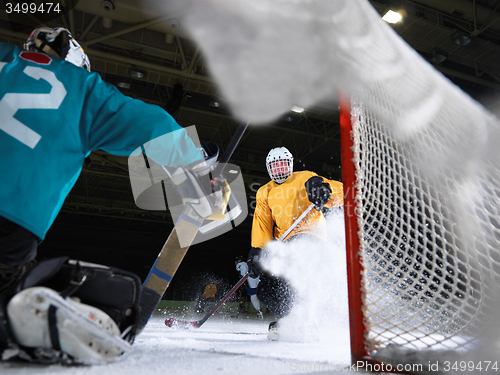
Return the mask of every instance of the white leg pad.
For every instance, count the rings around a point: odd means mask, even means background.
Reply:
[[[16,294],[7,305],[7,312],[14,336],[20,345],[35,348],[53,348],[49,327],[49,309],[51,305],[57,309],[55,314],[61,352],[73,357],[77,363],[92,364],[108,362],[130,350],[131,346],[128,342],[120,338],[120,331],[117,325],[107,314],[95,307],[83,304],[69,298],[64,299],[54,290],[43,287],[33,287]]]

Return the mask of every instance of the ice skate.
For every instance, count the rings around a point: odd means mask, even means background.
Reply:
[[[273,341],[277,341],[279,338],[279,332],[278,330],[279,326],[277,321],[274,321],[269,324],[268,333],[268,339]]]
[[[263,315],[262,311],[259,310],[256,314],[257,315],[257,319],[262,320],[263,320]]]

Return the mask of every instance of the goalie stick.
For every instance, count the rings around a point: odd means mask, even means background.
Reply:
[[[198,328],[206,322],[244,283],[249,277],[249,273],[246,273],[233,287],[230,291],[228,291],[212,309],[201,319],[197,321],[190,321],[173,318],[167,318],[165,321],[165,325],[168,327]],[[304,218],[315,206],[312,202],[307,208],[278,240],[279,242],[283,241],[286,237]]]
[[[148,275],[143,284],[141,299],[141,320],[138,325],[137,333],[141,332],[164,294],[190,246],[197,234],[199,229],[203,223],[204,219],[197,215],[193,208],[189,205],[186,205],[160,252]],[[231,157],[249,124],[247,123],[241,123],[237,129],[220,160],[213,176],[216,177],[220,175]],[[180,241],[179,234],[182,236],[182,242]],[[181,247],[181,243],[188,244]]]

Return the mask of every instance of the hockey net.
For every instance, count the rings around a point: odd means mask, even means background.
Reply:
[[[350,127],[344,147],[349,147],[352,157],[342,163],[352,163],[354,171],[350,182],[344,180],[346,230],[355,232],[354,240],[347,240],[350,278],[350,300],[353,362],[364,357],[391,364],[417,363],[424,372],[429,371],[434,359],[449,364],[461,357],[498,344],[497,338],[488,337],[487,330],[496,329],[500,280],[500,177],[497,151],[493,151],[491,144],[497,140],[498,125],[490,114],[446,80],[441,78],[444,91],[449,90],[449,102],[442,105],[422,128],[408,129],[407,113],[386,95],[387,87],[376,85],[366,86],[351,92],[349,111]],[[470,111],[481,115],[471,122]]]
[[[423,363],[436,354],[469,352],[496,346],[500,331],[496,325],[500,285],[500,125],[496,117],[450,82],[401,39],[366,0],[266,1],[211,0],[206,2],[191,1],[186,23],[202,47],[212,72],[236,116],[256,124],[283,115],[294,103],[303,107],[332,98],[339,86],[348,92],[351,102],[341,114],[349,125],[342,137],[342,167],[345,202],[352,354],[353,359],[369,357],[396,363],[412,357]],[[498,356],[499,346],[491,352]],[[488,331],[498,332],[489,337]]]

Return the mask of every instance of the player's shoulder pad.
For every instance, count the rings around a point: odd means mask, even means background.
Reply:
[[[277,184],[272,180],[267,183],[263,185],[257,190],[256,197],[258,199],[263,199],[267,198],[268,195],[270,190],[274,187],[279,185]]]

